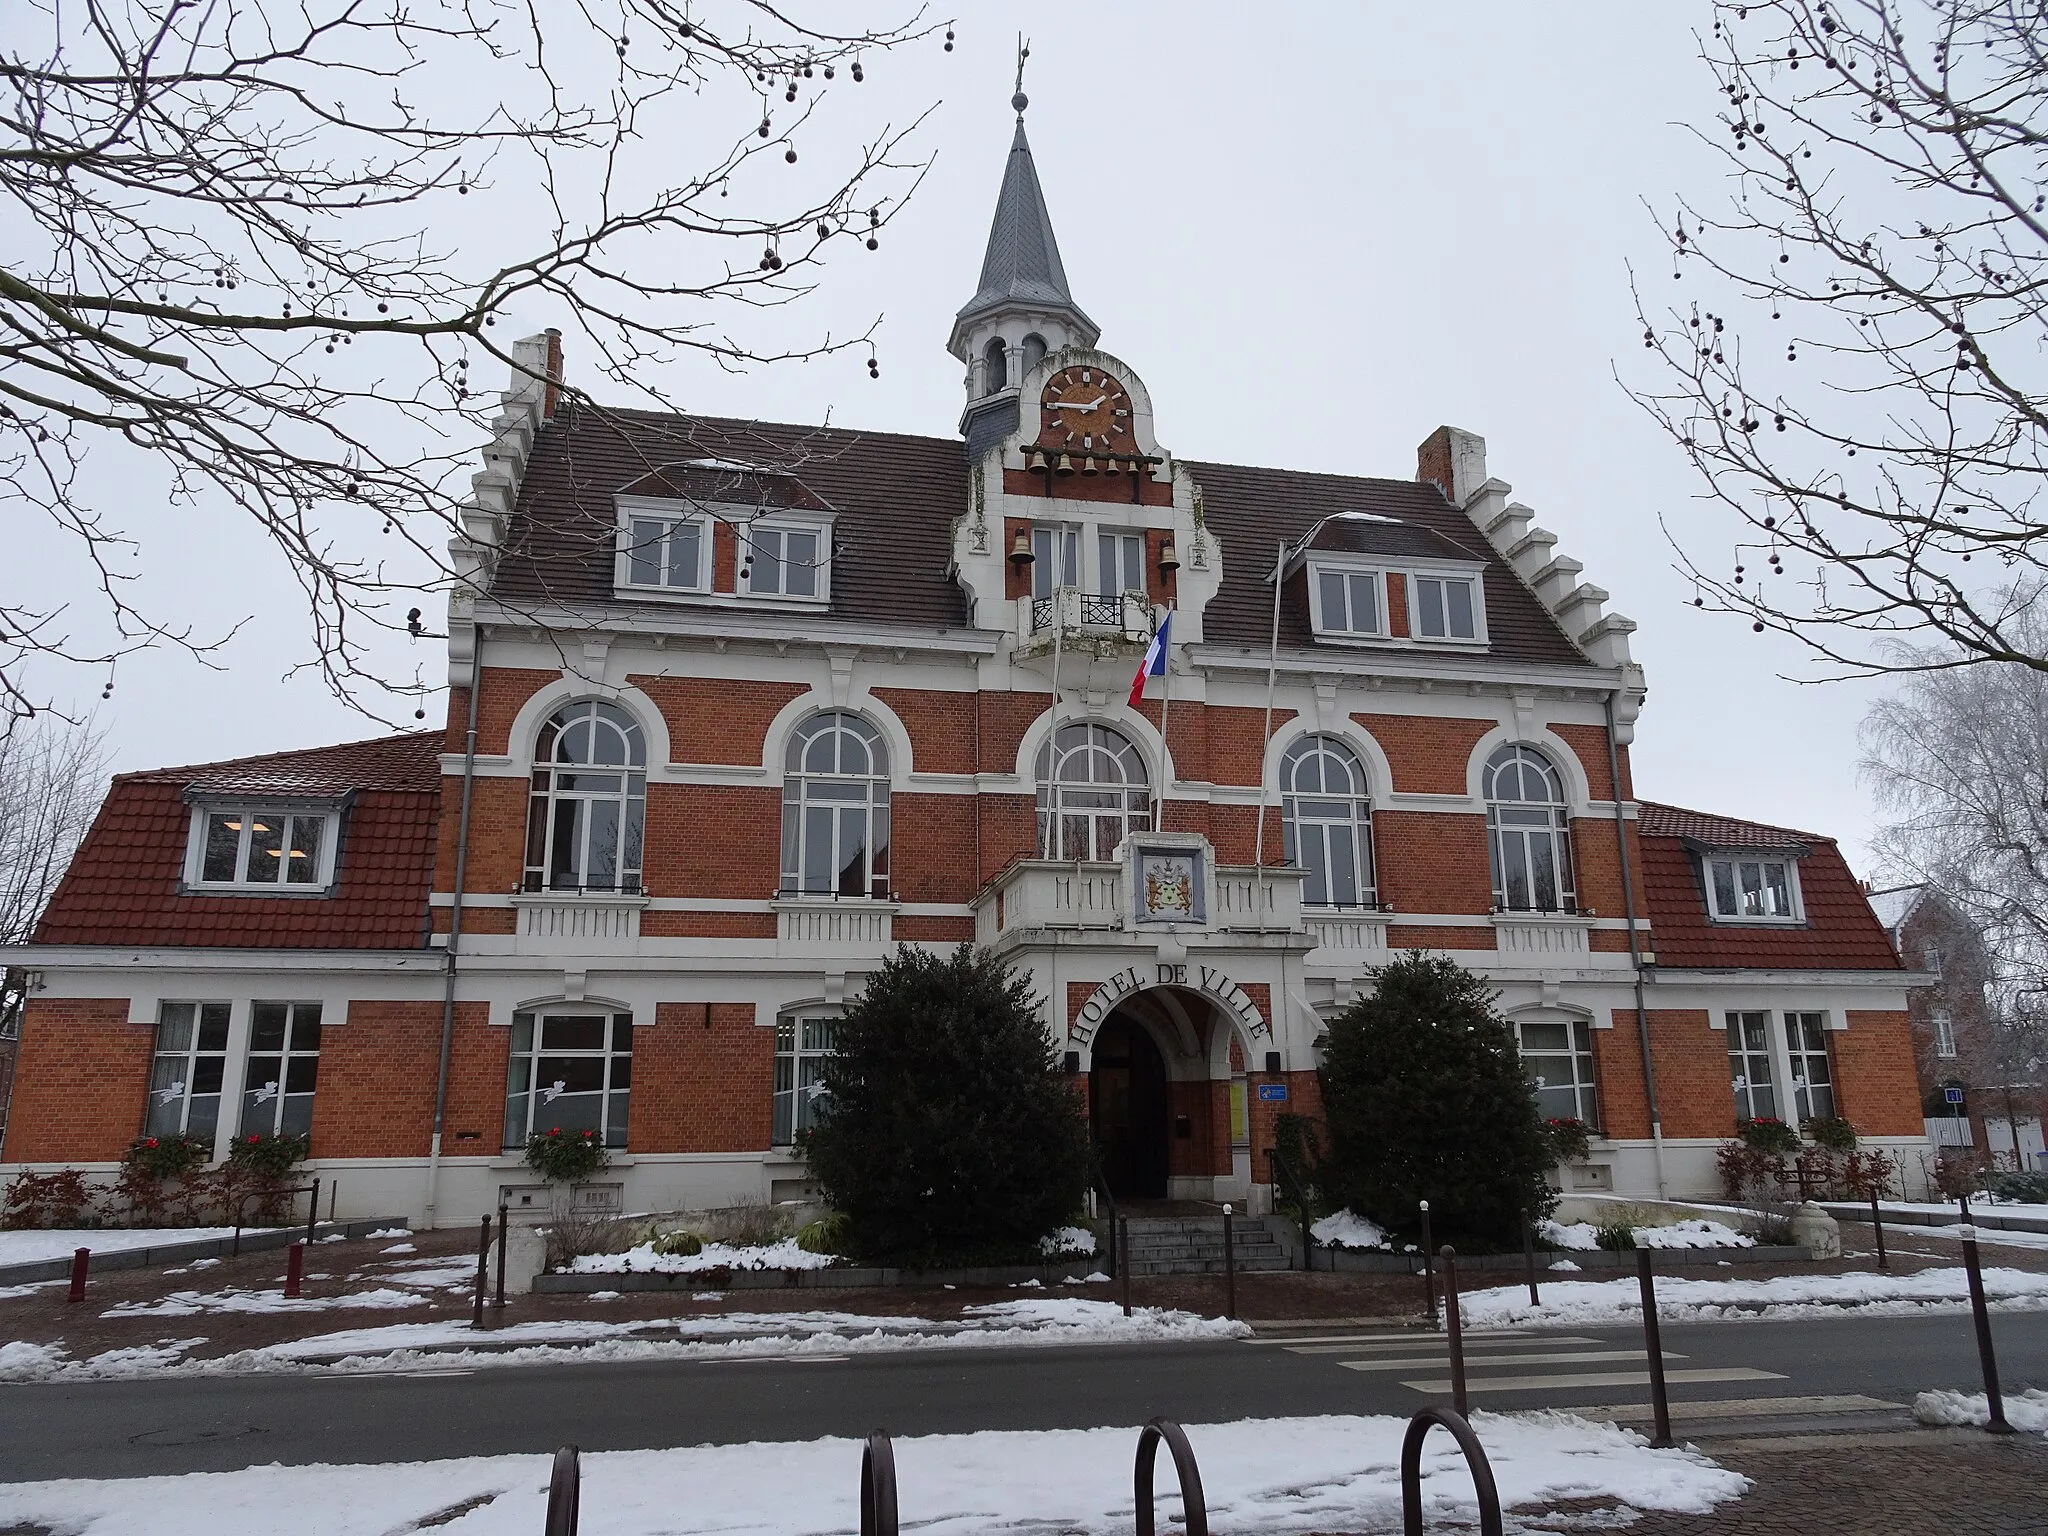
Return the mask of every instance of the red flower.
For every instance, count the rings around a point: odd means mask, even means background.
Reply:
[[[149,1137],[146,1142],[146,1146],[150,1148],[156,1148],[159,1144],[158,1139],[154,1137]]]
[[[260,1142],[260,1135],[256,1134],[252,1134],[247,1137],[247,1143],[253,1145]]]

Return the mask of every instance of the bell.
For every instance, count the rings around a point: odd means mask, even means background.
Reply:
[[[1091,455],[1084,459],[1081,473],[1086,476],[1095,476],[1100,473],[1095,458]]]
[[[1070,476],[1075,473],[1075,469],[1069,456],[1063,453],[1059,457],[1053,473],[1063,477]]]
[[[1159,559],[1159,568],[1163,575],[1170,576],[1180,568],[1180,563],[1174,543],[1169,538],[1161,548]]]
[[[1015,535],[1012,549],[1008,557],[1014,568],[1021,570],[1033,563],[1035,556],[1032,550],[1029,533],[1020,528]]]
[[[1046,458],[1043,452],[1034,449],[1030,452],[1027,469],[1034,471],[1041,471],[1045,469],[1047,464]]]

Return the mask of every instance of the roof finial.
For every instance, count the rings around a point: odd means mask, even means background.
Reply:
[[[1022,81],[1025,64],[1030,55],[1028,40],[1024,39],[1020,31],[1018,38],[1018,45],[1016,79],[1016,87],[1011,103],[1018,116],[1018,122],[1022,122],[1024,112],[1028,104],[1028,99],[1023,90]]]

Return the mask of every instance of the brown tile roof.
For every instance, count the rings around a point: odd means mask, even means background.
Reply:
[[[1642,801],[1639,820],[1645,893],[1659,966],[1706,969],[1817,969],[1898,970],[1902,966],[1887,934],[1834,841],[1824,836]],[[1799,863],[1799,884],[1807,921],[1798,927],[1715,923],[1710,920],[1697,857],[1687,842],[1725,848],[1806,849]]]
[[[367,949],[418,948],[424,943],[438,829],[440,732],[419,732],[365,742],[118,776],[33,936],[41,944]],[[319,898],[180,894],[190,822],[187,787],[212,792],[323,796],[357,791],[342,825],[333,894]]]
[[[968,624],[963,592],[947,575],[953,523],[969,510],[967,452],[959,439],[587,408],[543,424],[524,475],[492,595],[504,602],[628,603],[614,594],[615,495],[625,489],[658,494],[663,479],[700,498],[777,507],[798,498],[790,482],[837,510],[832,616],[866,622],[958,629]],[[1227,548],[1226,580],[1204,619],[1206,635],[1215,644],[1266,647],[1272,594],[1264,579],[1279,539],[1296,540],[1329,513],[1358,510],[1398,522],[1329,526],[1317,543],[1397,555],[1460,556],[1482,561],[1492,657],[1520,663],[1590,665],[1474,525],[1431,484],[1213,464],[1191,464],[1204,493],[1205,518]],[[1295,650],[1312,647],[1305,596],[1291,591],[1284,605],[1282,643]],[[684,470],[691,461],[712,461],[719,468]],[[726,466],[773,466],[777,475]],[[792,626],[819,621],[791,613]]]

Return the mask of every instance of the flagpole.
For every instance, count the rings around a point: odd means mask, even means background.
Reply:
[[[1278,545],[1273,576],[1274,591],[1269,652],[1268,684],[1265,703],[1261,754],[1259,766],[1260,783],[1255,844],[1255,866],[1262,888],[1264,881],[1263,840],[1267,798],[1266,776],[1266,758],[1269,751],[1277,671],[1277,645],[1281,603],[1281,592],[1287,548],[1286,542],[1283,538]]]
[[[1155,831],[1165,831],[1164,822],[1167,795],[1170,788],[1170,750],[1167,744],[1167,725],[1171,694],[1171,641],[1170,621],[1173,610],[1169,604],[1164,625],[1167,633],[1161,656],[1163,685],[1160,731],[1162,745],[1160,774],[1161,784],[1158,812],[1155,818]]]
[[[1057,809],[1053,787],[1056,770],[1056,743],[1058,706],[1060,701],[1059,684],[1063,634],[1059,588],[1054,586],[1052,598],[1052,619],[1055,632],[1055,655],[1052,673],[1052,694],[1048,714],[1048,728],[1046,742],[1045,809],[1046,821],[1045,829],[1039,840],[1039,855],[1045,858],[1053,858],[1057,840]]]

